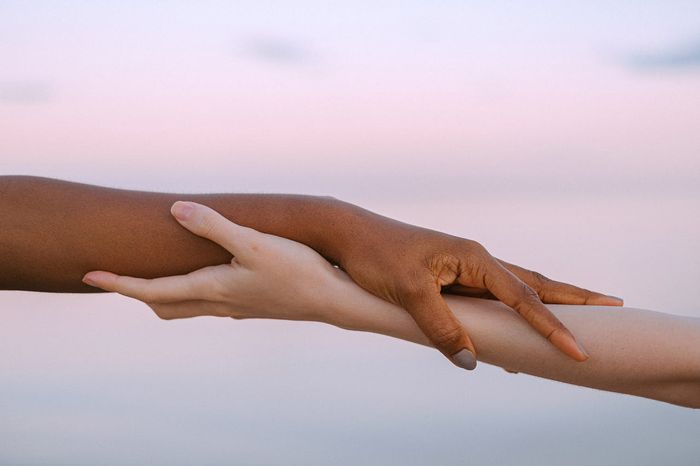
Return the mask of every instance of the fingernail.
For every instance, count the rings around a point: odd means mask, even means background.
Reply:
[[[82,282],[90,286],[96,286],[95,282],[90,279],[88,275],[86,275],[82,278]]]
[[[191,204],[187,202],[177,201],[172,205],[171,212],[178,220],[183,221],[187,220],[190,216],[194,209],[194,208]]]
[[[468,370],[473,370],[476,368],[477,362],[475,355],[466,348],[459,351],[459,352],[452,356],[452,362],[459,367]]]
[[[619,302],[624,303],[624,299],[616,296],[610,295],[606,295],[609,297],[619,301]]]
[[[591,357],[590,356],[583,346],[574,338],[574,340],[578,348],[583,355],[585,355],[586,360],[587,359]]]
[[[587,352],[571,333],[566,329],[559,329],[551,334],[549,338],[549,341],[569,356],[580,362],[587,360],[589,356]]]

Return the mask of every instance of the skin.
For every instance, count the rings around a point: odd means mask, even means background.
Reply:
[[[163,319],[177,319],[206,315],[236,318],[266,318],[321,321],[347,329],[375,332],[425,345],[433,346],[413,320],[402,308],[378,298],[357,286],[344,272],[333,266],[311,249],[301,244],[234,224],[206,206],[191,204],[192,209],[185,216],[177,206],[173,209],[183,227],[224,247],[235,257],[229,263],[205,268],[185,275],[159,278],[153,280],[121,276],[102,271],[89,272],[84,278],[86,283],[144,301]],[[520,372],[573,384],[645,397],[693,408],[700,407],[700,320],[629,308],[623,310],[597,306],[550,305],[549,309],[584,340],[591,357],[584,363],[574,363],[559,352],[513,311],[499,301],[453,296],[448,296],[445,300],[460,322],[468,323],[472,337],[480,348],[480,360],[503,367],[510,372]]]
[[[406,309],[431,344],[463,368],[474,369],[476,349],[466,330],[447,305],[441,294],[443,288],[466,295],[495,297],[520,314],[528,324],[562,352],[576,361],[586,361],[587,353],[564,325],[543,303],[603,305],[622,306],[622,300],[549,279],[540,274],[495,258],[478,242],[399,222],[331,198],[309,196],[240,194],[183,195],[118,190],[42,178],[9,176],[0,178],[0,288],[60,292],[94,292],[79,280],[88,270],[105,269],[121,274],[148,278],[187,273],[202,267],[229,262],[232,254],[212,242],[188,234],[177,225],[167,212],[174,201],[184,198],[207,204],[241,225],[308,245],[334,264],[338,265],[361,287],[378,297]]]

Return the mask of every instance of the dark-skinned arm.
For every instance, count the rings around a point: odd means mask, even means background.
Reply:
[[[477,242],[396,221],[332,198],[293,195],[239,194],[184,195],[120,190],[34,177],[9,176],[0,178],[0,288],[60,292],[87,292],[96,290],[80,282],[83,274],[92,270],[108,270],[114,273],[147,278],[188,273],[204,266],[224,263],[231,259],[230,254],[214,243],[184,231],[171,216],[170,209],[175,200],[188,200],[208,205],[236,223],[309,245],[329,260],[341,266],[358,284],[379,297],[405,308],[434,345],[457,365],[470,369],[475,366],[475,349],[464,328],[447,306],[440,293],[444,287],[453,286],[462,294],[496,297],[516,311],[545,338],[576,361],[588,358],[567,329],[542,303],[621,305],[620,299],[551,280],[537,273],[494,258]],[[204,224],[203,229],[217,228],[216,224]]]
[[[98,269],[112,270],[146,278],[187,273],[204,266],[224,263],[231,260],[231,255],[218,245],[188,233],[180,227],[170,214],[171,205],[178,200],[187,199],[207,204],[248,226],[299,241],[313,243],[327,258],[337,260],[323,242],[323,229],[315,229],[324,223],[343,222],[343,212],[351,207],[331,198],[309,196],[237,194],[185,195],[122,190],[36,177],[7,176],[0,179],[0,289],[60,292],[98,292],[80,280],[87,271]]]

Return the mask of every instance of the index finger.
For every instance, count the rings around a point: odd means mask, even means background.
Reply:
[[[537,293],[519,279],[496,260],[492,259],[488,263],[485,270],[484,284],[494,296],[517,312],[539,333],[546,338],[556,347],[566,355],[577,361],[584,361],[588,358],[588,354],[564,325],[541,301]]]
[[[207,291],[211,286],[207,277],[207,270],[210,266],[189,274],[151,279],[146,279],[119,275],[103,271],[94,271],[87,273],[82,280],[89,285],[101,288],[106,291],[115,292],[148,303],[169,303],[197,299],[205,299]],[[216,268],[222,266],[214,266],[210,268]]]

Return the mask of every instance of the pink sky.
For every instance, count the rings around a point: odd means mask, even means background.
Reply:
[[[0,2],[0,174],[43,175],[129,188],[177,191],[285,191],[332,194],[403,220],[480,240],[496,255],[560,279],[625,297],[628,305],[700,317],[697,265],[700,261],[700,54],[696,46],[700,24],[699,2],[524,3],[448,2],[42,2]],[[681,464],[699,456],[697,416],[673,407],[519,376],[483,365],[473,378],[455,370],[433,351],[377,336],[355,334],[320,325],[278,322],[159,321],[141,304],[114,296],[80,296],[1,292],[0,363],[0,463],[94,464],[108,457],[120,464],[230,463],[231,457],[247,464],[460,464],[468,457],[476,463],[540,464],[560,454],[581,464]]]

